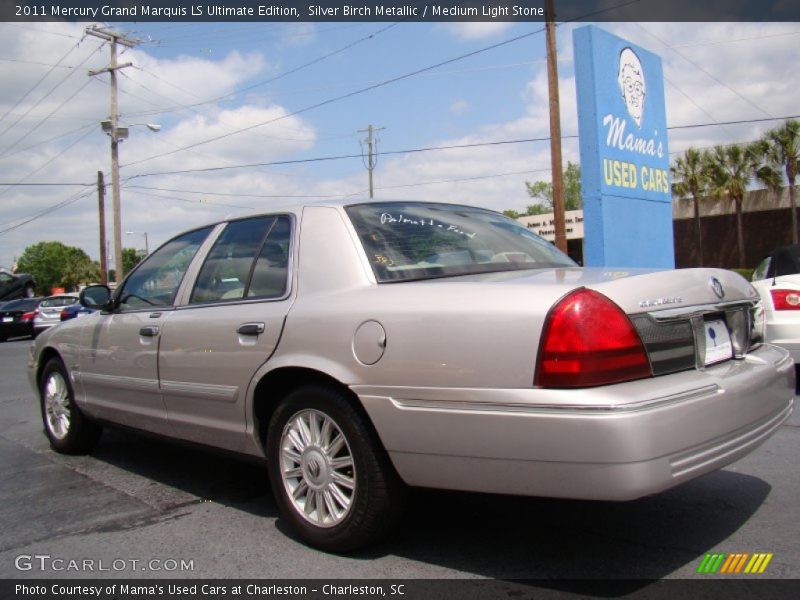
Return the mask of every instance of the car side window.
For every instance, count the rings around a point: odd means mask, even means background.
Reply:
[[[213,227],[207,227],[181,235],[163,245],[140,264],[125,282],[118,295],[118,307],[123,312],[150,308],[171,306],[187,268]]]
[[[276,294],[269,290],[280,286],[279,296],[285,288],[287,259],[280,254],[288,248],[289,231],[289,221],[287,217],[266,216],[241,220],[229,223],[212,248],[200,271],[190,300],[192,304],[217,302]],[[280,277],[280,265],[283,265],[282,279],[279,284],[273,280]]]
[[[765,279],[772,259],[768,257],[763,260],[759,264],[754,271],[751,277],[751,281],[756,281]]]
[[[278,298],[283,296],[286,291],[288,270],[288,262],[291,234],[291,223],[289,217],[281,216],[276,221],[269,232],[259,254],[247,291],[247,297],[256,298]]]
[[[0,284],[5,285],[13,281],[12,277],[6,273],[0,273]]]

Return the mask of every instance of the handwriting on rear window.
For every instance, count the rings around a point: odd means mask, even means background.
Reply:
[[[382,225],[386,224],[407,225],[440,229],[443,231],[451,232],[455,234],[462,235],[471,239],[475,237],[476,232],[468,232],[455,225],[445,223],[441,223],[433,219],[428,218],[410,217],[400,214],[396,216],[390,213],[383,212],[380,217],[380,221]]]

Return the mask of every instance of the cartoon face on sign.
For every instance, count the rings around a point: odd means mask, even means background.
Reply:
[[[630,115],[639,127],[641,127],[646,91],[646,85],[644,77],[644,72],[639,57],[630,47],[626,47],[620,54],[618,76],[618,83],[628,111]]]

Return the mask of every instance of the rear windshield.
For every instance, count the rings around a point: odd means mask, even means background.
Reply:
[[[67,306],[75,303],[78,301],[78,297],[66,296],[61,296],[59,297],[54,297],[48,298],[42,301],[40,305],[39,304],[40,308],[59,307]]]
[[[24,311],[31,310],[37,307],[37,306],[41,299],[20,299],[8,302],[2,305],[2,310],[7,311],[15,310],[18,311]]]
[[[574,262],[552,245],[512,219],[493,211],[456,205],[408,202],[389,202],[352,205],[345,208],[357,232],[378,282],[394,282],[503,271],[577,266]]]

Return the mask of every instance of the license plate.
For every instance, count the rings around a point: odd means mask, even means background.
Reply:
[[[729,332],[724,321],[719,319],[704,322],[706,343],[705,360],[705,364],[708,365],[730,359],[732,356],[733,350]]]
[[[3,320],[1,320],[5,323],[9,323],[14,321],[13,317],[3,317]]]

